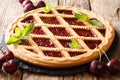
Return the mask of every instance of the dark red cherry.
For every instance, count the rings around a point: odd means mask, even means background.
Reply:
[[[11,60],[4,62],[2,67],[3,71],[5,71],[6,73],[13,74],[16,70],[17,72],[18,66],[17,64],[16,61],[11,59]]]
[[[45,7],[45,2],[41,0],[39,0],[36,6],[34,7],[37,8]]]
[[[92,74],[96,76],[100,76],[105,70],[105,64],[102,62],[95,60],[93,60],[90,65],[90,71]]]
[[[0,70],[2,68],[2,64],[3,64],[1,60],[0,61]]]
[[[24,0],[22,4],[23,7],[29,3],[31,3],[33,6],[33,3],[29,0]]]
[[[120,73],[120,61],[116,59],[111,59],[107,64],[107,69],[110,73],[114,75],[115,74],[116,74]]]
[[[25,13],[26,12],[27,12],[34,9],[34,5],[30,3],[26,4],[23,8]]]
[[[18,0],[20,4],[21,3],[22,4],[24,0]]]
[[[0,60],[2,63],[6,61],[6,57],[5,59],[6,56],[4,54],[0,54]]]
[[[13,53],[12,52],[8,50],[8,52],[7,50],[5,55],[8,60],[15,58],[14,57]]]

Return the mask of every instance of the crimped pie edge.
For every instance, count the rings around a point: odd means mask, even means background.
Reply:
[[[41,56],[41,59],[38,60],[38,58],[34,58],[33,56],[32,59],[30,54],[29,56],[29,51],[23,50],[25,49],[20,49],[15,46],[12,44],[13,45],[9,45],[8,47],[12,52],[13,50],[13,52],[16,57],[21,59],[32,64],[39,66],[50,67],[57,68],[66,67],[70,67],[79,65],[84,64],[90,61],[99,57],[98,50],[97,48],[94,52],[93,50],[88,53],[83,54],[79,56],[73,57],[76,59],[71,58],[73,59],[71,61],[68,57],[68,59],[63,59],[63,61],[60,57],[61,60],[55,60],[57,59],[52,57],[50,60],[51,61],[46,60],[44,56]],[[105,44],[99,47],[101,48],[105,51],[107,51],[111,45],[113,41],[115,35],[113,27],[110,22],[105,19],[97,14],[90,11],[79,8],[76,9],[83,10],[87,13],[91,13],[95,15],[96,17],[97,15],[98,20],[100,17],[100,21],[104,23],[104,25],[109,26],[111,27],[106,28],[110,30],[109,31],[108,36],[106,36],[106,43],[103,43]],[[5,37],[5,41],[7,41],[10,36],[9,34],[9,30],[11,30],[11,25],[13,29],[14,26],[12,25],[16,24],[17,21],[18,23],[19,18],[16,18],[18,19],[14,21],[7,29]],[[29,14],[33,13],[38,10],[40,10],[38,9],[36,10],[34,10],[26,13],[21,16],[21,20],[23,18],[24,20],[24,16],[25,16]],[[25,53],[28,53],[28,55],[25,55]],[[107,30],[106,31],[108,32]]]

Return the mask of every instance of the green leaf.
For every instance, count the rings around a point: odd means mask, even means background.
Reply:
[[[101,27],[105,25],[98,20],[90,20],[89,16],[83,13],[75,13],[74,15],[78,22],[83,21],[89,22],[91,24],[95,26],[98,26]]]
[[[97,20],[89,20],[89,23],[95,26],[99,26],[100,27],[104,26],[104,24]]]
[[[18,38],[14,36],[10,37],[11,38],[7,41],[6,45],[8,45],[16,43],[20,43],[21,42],[20,38]]]
[[[76,13],[74,14],[75,18],[79,19],[77,20],[78,22],[83,21],[89,21],[89,16],[83,13],[78,14],[80,13]]]
[[[28,36],[33,29],[34,28],[34,24],[30,24],[26,26],[21,32],[21,38],[25,36]]]
[[[29,39],[29,36],[25,36],[23,37],[21,38],[23,39]]]
[[[74,39],[71,39],[71,44],[70,42],[69,47],[77,49],[81,48],[80,47],[79,43]]]
[[[16,27],[15,30],[15,36],[10,37],[8,41],[7,40],[6,45],[15,44],[16,43],[20,43],[21,41],[21,39],[28,39],[29,37],[30,32],[33,30],[34,26],[33,22],[32,24],[27,25],[21,32],[20,29]]]
[[[43,12],[48,13],[50,12],[52,7],[47,3],[46,2],[46,7],[44,7]]]
[[[20,30],[17,26],[15,29],[15,35],[18,37],[20,37]]]
[[[69,43],[69,47],[72,48],[73,48],[75,47],[71,44],[73,43]]]

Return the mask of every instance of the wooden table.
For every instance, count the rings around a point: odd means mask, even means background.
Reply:
[[[66,5],[72,6],[76,6],[84,8],[95,12],[103,16],[112,22],[112,24],[113,24],[118,36],[118,40],[119,40],[116,46],[118,47],[114,52],[113,56],[111,57],[118,58],[116,59],[120,58],[120,0],[46,0],[46,2],[48,2],[53,5],[63,5],[68,6]],[[118,75],[112,76],[109,74],[105,72],[101,77],[96,77],[92,75],[91,74],[86,72],[70,76],[51,76],[39,74],[35,74],[25,71],[19,70],[12,75],[7,75],[2,72],[0,72],[0,80],[120,80],[120,74]],[[0,33],[1,34],[4,32],[1,32],[3,29],[4,28],[5,28],[16,18],[21,14],[23,13],[23,9],[22,7],[17,0],[0,0]],[[37,0],[31,0],[35,3],[36,3]]]

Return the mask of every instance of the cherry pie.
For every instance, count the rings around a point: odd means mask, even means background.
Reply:
[[[104,50],[105,51],[107,51],[111,45],[114,38],[114,30],[112,25],[106,20],[102,17],[97,14],[87,10],[79,8],[71,7],[58,6],[51,9],[52,10],[48,13],[47,14],[43,12],[43,8],[36,9],[23,14],[23,15],[16,19],[7,29],[5,37],[5,41],[7,41],[11,36],[15,34],[14,31],[16,27],[20,27],[18,28],[22,29],[27,25],[31,23],[34,23],[35,25],[34,29],[30,34],[30,38],[27,40],[22,40],[22,42],[18,44],[14,44],[8,45],[7,46],[14,54],[16,57],[24,61],[34,65],[40,66],[53,68],[57,68],[70,67],[84,64],[89,62],[99,57],[100,56],[98,47]],[[98,20],[104,24],[105,25],[101,27],[92,25],[90,23],[83,21],[76,21],[78,20],[74,17],[74,13],[83,13],[87,15],[92,19]],[[79,50],[78,48],[72,48],[68,45],[71,43],[71,39],[75,39],[79,45],[80,46]]]

